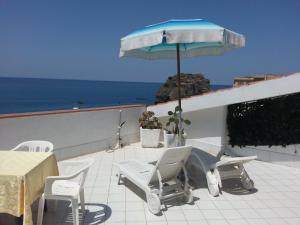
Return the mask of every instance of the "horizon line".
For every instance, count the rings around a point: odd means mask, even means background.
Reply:
[[[0,74],[0,78],[11,79],[30,79],[47,80],[59,80],[76,81],[93,81],[110,82],[119,82],[136,83],[148,83],[159,84],[163,84],[166,82],[157,82],[139,81],[134,81],[116,80],[98,80],[88,79],[70,78],[54,78],[36,77],[24,77],[14,76],[10,77],[6,76],[1,76]],[[232,84],[215,84],[210,83],[210,85],[218,85],[227,86],[231,86]],[[207,79],[209,78],[204,77]],[[168,79],[168,78],[169,77],[165,78]]]

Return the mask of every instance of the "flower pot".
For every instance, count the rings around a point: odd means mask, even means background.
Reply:
[[[159,142],[160,134],[161,129],[146,129],[140,128],[140,133],[141,143],[142,147],[157,147],[159,146]]]
[[[168,134],[165,130],[164,133],[164,147],[168,147],[166,148],[172,147],[176,147],[180,146],[179,138],[178,134]],[[185,145],[185,137],[187,136],[185,132],[182,137],[182,146]]]

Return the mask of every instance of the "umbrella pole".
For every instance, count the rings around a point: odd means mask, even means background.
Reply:
[[[176,44],[177,62],[177,80],[178,98],[178,105],[180,110],[179,113],[179,146],[182,146],[182,120],[181,113],[182,115],[181,100],[181,82],[180,65],[180,47],[179,43]]]

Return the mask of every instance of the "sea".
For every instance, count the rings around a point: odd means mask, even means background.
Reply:
[[[87,108],[109,106],[114,106],[130,104],[144,104],[148,105],[155,103],[155,94],[163,83],[130,82],[108,81],[74,80],[54,79],[20,78],[10,78],[0,77],[0,114],[20,113],[69,109],[78,108]],[[228,85],[212,85],[213,90],[228,88]]]

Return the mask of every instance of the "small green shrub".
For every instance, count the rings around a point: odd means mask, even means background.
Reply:
[[[174,112],[173,111],[169,111],[168,113],[169,117],[168,122],[166,124],[166,128],[163,129],[169,134],[179,134],[179,126],[180,114],[180,110],[182,113],[182,108],[181,110],[179,106],[176,106]],[[181,117],[182,123],[183,124],[190,125],[191,123],[190,121]],[[184,130],[182,127],[181,133],[184,134]]]
[[[144,128],[145,129],[160,129],[162,128],[162,124],[161,123],[158,119],[158,118],[153,115],[155,115],[154,112],[150,111],[145,111],[141,116],[139,119],[139,123],[140,127]]]

